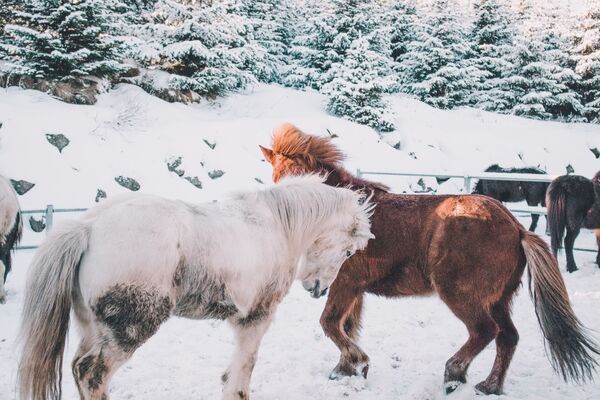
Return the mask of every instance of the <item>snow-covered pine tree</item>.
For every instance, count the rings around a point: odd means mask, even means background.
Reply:
[[[479,83],[470,97],[469,102],[473,106],[491,111],[508,112],[513,108],[516,102],[515,96],[510,84],[510,78],[516,68],[510,60],[514,51],[513,38],[514,33],[510,26],[508,10],[496,0],[476,0],[474,4],[475,18],[469,34],[469,40],[471,44],[471,56],[468,65],[475,67],[480,71]]]
[[[415,29],[415,37],[406,46],[406,51],[396,59],[398,63],[396,69],[400,76],[400,90],[406,93],[413,94],[423,101],[439,108],[452,108],[465,103],[479,75],[479,70],[463,62],[468,53],[469,49],[464,30],[460,23],[460,18],[455,12],[457,5],[453,0],[435,0],[431,11],[423,20],[423,24]]]
[[[6,25],[4,31],[8,40],[0,45],[8,54],[9,63],[19,74],[36,79],[57,80],[66,80],[88,76],[103,77],[112,77],[129,69],[119,61],[118,44],[111,32],[112,16],[109,7],[112,2],[97,0],[62,1],[58,0],[29,0],[23,4],[23,11],[19,13],[20,25]]]
[[[517,103],[513,108],[513,113],[539,119],[556,119],[572,121],[577,121],[581,119],[580,115],[582,107],[578,93],[574,90],[580,77],[569,67],[569,57],[564,48],[566,44],[557,25],[559,12],[554,8],[549,8],[534,10],[530,7],[528,13],[521,18],[521,28],[522,36],[518,38],[515,55],[512,60],[515,65],[515,74],[509,78],[511,86],[517,97]]]
[[[580,30],[576,37],[576,42],[572,51],[572,55],[575,62],[575,70],[582,78],[580,82],[579,88],[584,108],[582,112],[589,122],[600,123],[600,6],[597,2],[589,1],[587,11],[581,24]]]
[[[245,88],[249,84],[256,81],[255,75],[260,76],[270,68],[265,62],[264,56],[267,52],[254,41],[251,34],[252,28],[247,18],[233,13],[237,5],[228,1],[213,1],[200,4],[193,3],[184,4],[171,0],[158,0],[152,14],[153,20],[142,31],[150,45],[142,48],[136,57],[144,67],[157,69],[167,72],[168,76],[141,85],[150,92],[174,90],[191,92],[204,97],[217,97],[232,91]]]
[[[391,25],[390,42],[391,57],[395,61],[399,62],[401,57],[409,51],[408,45],[416,39],[417,21],[416,8],[412,1],[404,1],[393,4],[388,14],[388,18]]]
[[[290,0],[241,0],[235,3],[235,13],[247,18],[249,26],[252,31],[252,38],[261,48],[265,49],[267,53],[264,58],[264,62],[269,67],[256,78],[268,82],[280,81],[282,67],[288,64],[289,47],[292,39],[292,25],[297,21],[294,21],[294,10]]]
[[[323,3],[316,14],[303,27],[302,32],[293,42],[290,50],[294,63],[293,67],[288,70],[284,79],[284,83],[289,86],[302,88],[309,87],[319,90],[333,78],[327,73],[334,63],[343,63],[347,52],[350,48],[353,41],[371,33],[376,29],[384,28],[379,23],[382,16],[382,9],[380,3],[367,0],[332,0],[328,3]]]
[[[381,40],[380,33],[376,32],[353,41],[347,50],[343,62],[334,63],[328,73],[330,81],[322,87],[322,91],[329,96],[327,108],[333,114],[361,124],[368,125],[381,132],[388,132],[394,130],[392,117],[387,110],[387,103],[382,100],[382,95],[388,91],[395,81],[390,77],[390,60],[379,52],[375,50]]]

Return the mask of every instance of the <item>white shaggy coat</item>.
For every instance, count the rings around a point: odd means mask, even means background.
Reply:
[[[106,399],[109,378],[158,327],[171,314],[192,318],[219,318],[228,320],[235,330],[236,351],[224,378],[223,399],[247,399],[251,374],[261,339],[269,325],[276,307],[288,291],[294,278],[303,280],[305,287],[326,289],[335,278],[344,260],[357,250],[364,248],[371,237],[369,219],[372,207],[361,195],[347,189],[330,187],[322,183],[322,178],[310,176],[287,179],[267,190],[239,195],[226,202],[197,205],[145,195],[130,196],[107,202],[86,213],[81,220],[69,223],[52,233],[36,254],[28,279],[22,328],[25,341],[20,368],[21,397],[42,400],[60,397],[60,384],[57,380],[68,322],[68,311],[72,304],[83,340],[73,362],[73,371],[82,399]],[[41,358],[38,352],[50,348],[56,349],[55,354]]]

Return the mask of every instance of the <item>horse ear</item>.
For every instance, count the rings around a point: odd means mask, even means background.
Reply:
[[[258,145],[261,150],[267,161],[272,164],[273,160],[274,154],[272,150],[264,147],[262,145]]]

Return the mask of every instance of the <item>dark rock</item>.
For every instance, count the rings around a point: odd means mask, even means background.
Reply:
[[[401,150],[401,142],[396,142],[398,143],[395,143],[392,147],[397,150]]]
[[[209,172],[208,173],[209,177],[214,180],[215,179],[222,177],[225,173],[224,171],[220,170],[214,170]]]
[[[67,137],[62,134],[46,134],[46,139],[47,137],[48,142],[58,149],[61,154],[62,150],[70,143],[70,141]]]
[[[115,181],[120,185],[132,191],[136,191],[140,189],[140,184],[134,179],[129,177],[119,176],[115,177]]]
[[[575,171],[571,164],[568,164],[566,167],[566,171],[567,175],[574,173]]]
[[[184,179],[186,180],[196,187],[200,189],[202,189],[202,183],[197,176],[192,177],[186,176]]]
[[[95,198],[95,202],[97,203],[102,199],[108,198],[107,197],[107,195],[105,191],[101,189],[97,189],[97,194]]]
[[[444,178],[436,177],[436,181],[438,184],[438,185],[445,182],[449,180],[451,178]]]
[[[594,155],[597,159],[600,158],[600,150],[597,149],[599,148],[591,148],[590,150]],[[1,123],[0,126],[1,128]]]
[[[261,179],[255,177],[255,179],[254,177],[255,181],[261,184],[265,184],[264,183]]]
[[[171,162],[167,161],[167,166],[168,170],[175,173],[179,176],[182,177],[185,173],[185,171],[181,169],[178,169],[182,162],[182,157],[178,157],[172,161]]]
[[[211,142],[206,139],[203,139],[203,140],[211,149],[215,149],[216,146],[216,142]]]
[[[45,217],[43,215],[39,220],[32,216],[30,216],[29,221],[30,226],[33,231],[37,233],[42,232],[46,227],[45,221]]]
[[[33,188],[36,184],[23,180],[16,181],[12,179],[10,179],[12,185],[15,190],[19,195],[23,195]]]

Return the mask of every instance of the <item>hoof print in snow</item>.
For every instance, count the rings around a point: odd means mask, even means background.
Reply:
[[[46,134],[45,136],[49,143],[58,149],[61,154],[63,152],[62,151],[65,147],[69,145],[70,141],[67,137],[62,134]]]
[[[184,179],[186,180],[196,187],[200,189],[202,189],[202,183],[197,176],[192,177],[186,176]]]
[[[16,181],[12,179],[10,179],[12,185],[14,189],[19,195],[23,195],[25,194],[35,186],[35,184],[27,181],[23,180]]]
[[[32,230],[37,233],[42,232],[46,227],[45,221],[45,217],[43,216],[39,219],[34,218],[36,217],[31,216],[29,219],[29,224]]]
[[[203,139],[203,140],[211,149],[215,149],[216,146],[216,142],[211,142],[206,139]]]
[[[182,162],[182,157],[178,157],[170,160],[173,160],[171,161],[167,160],[167,166],[168,170],[175,173],[180,177],[182,177],[185,173],[185,171],[181,169],[178,169]]]
[[[600,150],[597,149],[599,148],[591,148],[590,150],[594,155],[597,159],[600,158]],[[1,123],[0,126],[1,128]]]
[[[224,171],[220,170],[214,170],[209,172],[208,173],[209,177],[214,180],[215,179],[222,177],[225,173]]]
[[[102,199],[103,199],[107,198],[107,194],[104,190],[100,189],[97,189],[97,193],[95,198],[95,202],[97,203]]]
[[[416,160],[417,158],[416,154],[414,152],[410,152],[409,155],[410,157]]]
[[[571,164],[569,164],[565,167],[566,169],[566,173],[567,175],[572,174],[575,172],[575,171]]]
[[[259,183],[262,184],[264,184],[264,182],[260,179],[255,177],[254,180]]]
[[[115,181],[120,185],[132,191],[136,191],[140,189],[140,185],[135,179],[127,177],[121,176],[117,176],[119,177],[115,177]]]

